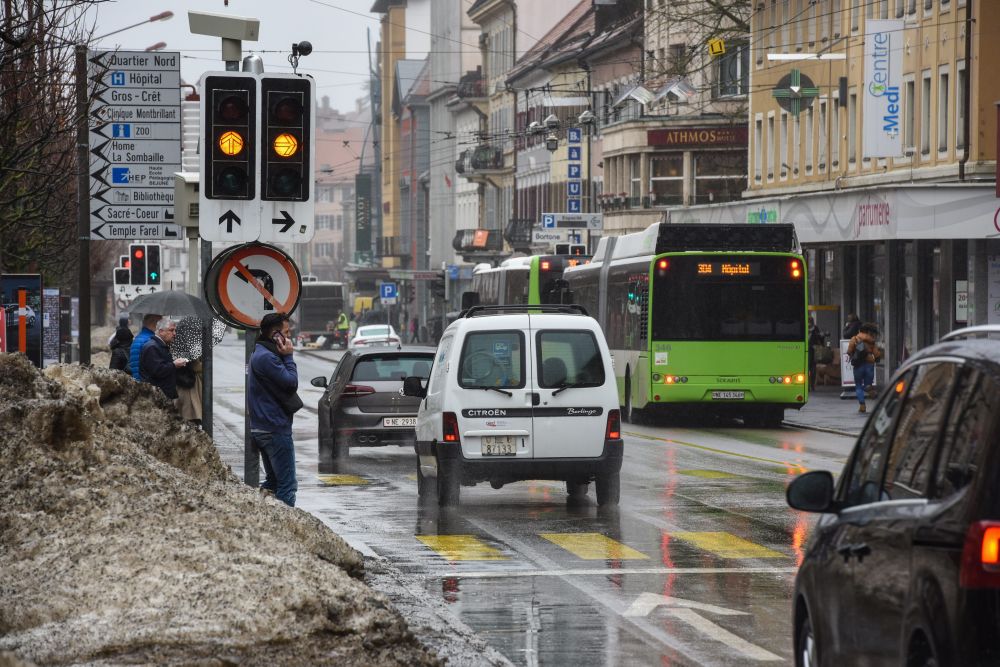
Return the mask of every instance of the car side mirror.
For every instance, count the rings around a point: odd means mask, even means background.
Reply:
[[[789,506],[800,511],[823,513],[838,511],[834,499],[834,482],[832,474],[828,471],[811,471],[798,476],[788,486],[786,492],[786,499]]]
[[[426,397],[426,390],[423,385],[422,381],[423,379],[417,376],[407,376],[403,382],[403,392],[405,396],[417,397],[422,398]]]
[[[327,388],[327,381],[326,377],[320,376],[321,377],[316,377],[311,380],[311,384],[316,387],[323,388]]]

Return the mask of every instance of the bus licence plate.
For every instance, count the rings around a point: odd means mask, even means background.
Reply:
[[[416,427],[416,417],[385,417],[383,420],[383,427]]]
[[[481,452],[483,456],[492,456],[496,455],[509,456],[516,455],[516,436],[483,436],[481,444]]]
[[[743,400],[745,397],[745,391],[712,391],[712,400]]]

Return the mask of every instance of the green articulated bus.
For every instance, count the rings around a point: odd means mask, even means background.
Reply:
[[[579,265],[589,260],[589,256],[577,255],[536,255],[507,259],[497,268],[485,264],[477,266],[474,271],[470,293],[479,295],[471,300],[463,298],[463,307],[470,305],[547,304],[562,304],[565,285],[562,274],[566,268]]]
[[[696,406],[708,412],[741,416],[748,423],[760,426],[778,426],[786,408],[800,409],[808,399],[807,364],[807,289],[806,270],[792,224],[677,224],[657,223],[639,233],[602,238],[590,262],[565,269],[566,297],[585,307],[601,324],[614,358],[623,416],[631,421],[639,410],[649,415],[690,413]]]

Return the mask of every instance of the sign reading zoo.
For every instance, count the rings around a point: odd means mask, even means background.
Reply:
[[[902,66],[904,37],[902,20],[870,20],[866,20],[866,34],[864,46],[865,80],[863,91],[863,158],[896,157],[903,155],[901,128],[902,104]]]

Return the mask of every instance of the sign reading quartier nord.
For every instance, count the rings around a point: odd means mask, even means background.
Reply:
[[[173,222],[174,173],[181,169],[180,54],[175,52],[162,53],[108,51],[89,53],[88,62],[90,174],[91,240],[183,239],[180,226]]]

